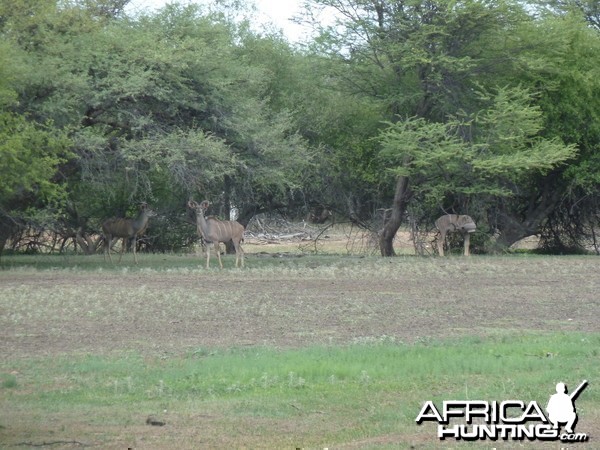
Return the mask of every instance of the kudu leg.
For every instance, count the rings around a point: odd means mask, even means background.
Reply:
[[[106,260],[106,254],[108,254],[109,261],[112,263],[113,263],[111,255],[112,237],[112,236],[107,237],[109,238],[105,238],[105,245],[104,260]]]
[[[122,244],[122,246],[118,262],[119,265],[121,263],[122,257],[126,248],[126,239],[123,239]]]
[[[239,266],[240,261],[242,269],[244,266],[244,255],[240,248],[240,251],[236,251],[236,260],[235,267],[238,268]]]
[[[470,234],[468,233],[466,233],[464,237],[464,255],[466,256],[470,256]]]
[[[136,246],[137,248],[137,241],[135,236],[134,235],[132,242],[133,252],[134,258],[134,262],[137,266],[138,263],[137,258]]]
[[[207,249],[207,260],[206,267],[208,270],[209,266],[210,257],[211,251],[211,247],[215,252],[217,256],[219,264],[221,269],[223,269],[223,265],[221,260],[220,253],[219,243],[207,243],[206,247]]]
[[[240,242],[235,243],[234,241],[234,245],[236,253],[236,263],[235,265],[236,269],[241,258],[241,266],[243,269],[244,265],[244,253]]]
[[[214,245],[212,243],[206,242],[206,253],[207,257],[206,262],[206,267],[208,270],[209,266],[210,258],[211,248]]]
[[[215,249],[220,267],[220,269],[223,269],[223,266],[220,254],[220,244],[221,243],[217,242],[215,248]]]

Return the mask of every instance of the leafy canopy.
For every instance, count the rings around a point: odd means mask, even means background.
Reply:
[[[394,176],[412,176],[419,181],[413,185],[414,192],[423,194],[430,204],[442,204],[447,197],[457,194],[507,196],[514,196],[516,188],[534,174],[545,173],[575,157],[577,153],[575,145],[566,145],[557,138],[545,138],[540,135],[543,128],[543,116],[540,108],[532,104],[532,97],[526,89],[505,87],[492,94],[480,93],[480,100],[487,105],[478,113],[452,118],[445,123],[431,122],[423,118],[415,117],[391,123],[380,134],[377,139],[381,145],[380,159],[391,166],[387,171]]]

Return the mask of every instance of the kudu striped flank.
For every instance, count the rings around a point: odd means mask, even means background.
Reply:
[[[220,255],[219,244],[221,242],[225,243],[231,240],[235,248],[236,254],[236,259],[235,266],[237,267],[241,260],[241,267],[244,267],[244,253],[241,244],[245,230],[243,226],[236,221],[222,221],[212,217],[206,217],[205,212],[210,204],[206,199],[199,204],[191,199],[188,203],[188,207],[196,211],[197,232],[204,240],[207,246],[207,253],[206,268],[209,268],[211,248],[215,248],[215,250],[221,270],[223,266]]]
[[[104,252],[105,259],[108,252],[109,259],[112,263],[111,250],[113,238],[124,238],[118,263],[120,263],[122,257],[125,250],[128,239],[132,239],[132,245],[135,264],[138,264],[136,252],[136,238],[144,233],[148,225],[149,217],[157,216],[153,210],[149,209],[146,203],[140,204],[140,211],[138,215],[135,219],[127,218],[111,218],[104,221],[102,225],[102,229],[105,243]]]

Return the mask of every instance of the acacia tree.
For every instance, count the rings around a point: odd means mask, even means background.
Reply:
[[[399,117],[416,117],[435,122],[445,122],[447,115],[461,109],[473,111],[475,78],[483,80],[508,53],[509,49],[499,48],[496,37],[508,35],[516,18],[524,15],[518,7],[512,8],[501,2],[486,3],[477,1],[453,2],[442,0],[415,1],[411,0],[378,0],[374,1],[354,0],[337,1],[329,0],[313,0],[310,4],[317,8],[324,7],[336,9],[341,22],[323,32],[320,49],[345,61],[347,68],[338,76],[347,81],[346,88],[362,95],[370,95],[384,105],[387,112],[387,120],[394,121]],[[380,232],[380,249],[383,256],[393,256],[393,239],[402,222],[407,205],[412,195],[414,184],[407,175],[400,175],[396,178],[391,217]],[[495,48],[496,52],[481,50],[487,47]],[[408,159],[402,164],[410,164]]]
[[[7,41],[0,41],[0,255],[4,247],[7,239],[17,230],[22,227],[31,216],[30,208],[40,208],[48,204],[59,206],[65,194],[64,185],[58,181],[58,168],[71,157],[70,149],[71,143],[65,133],[55,129],[50,122],[38,123],[29,120],[28,116],[19,112],[18,91],[22,89],[22,79],[28,71],[34,70],[21,50]]]
[[[151,202],[169,216],[184,214],[187,196],[203,195],[250,210],[277,202],[282,204],[290,191],[299,188],[312,157],[305,142],[296,131],[292,114],[272,99],[278,94],[273,72],[264,62],[252,60],[258,49],[264,54],[279,54],[282,62],[293,53],[279,38],[254,36],[244,24],[238,25],[219,12],[206,10],[199,6],[170,4],[158,12],[129,18],[120,13],[97,19],[98,12],[111,2],[90,0],[85,2],[61,2],[38,16],[45,36],[34,46],[24,45],[23,50],[43,68],[26,75],[20,105],[37,122],[52,119],[55,127],[68,129],[73,138],[78,159],[69,169],[69,207],[66,211],[73,226],[87,225],[96,230],[101,217],[108,215],[125,215],[133,204],[143,200]],[[28,43],[25,30],[15,42]],[[163,234],[174,228],[166,226]]]
[[[561,138],[564,142],[576,143],[579,155],[568,164],[542,178],[538,177],[534,180],[539,189],[523,190],[521,201],[505,205],[498,205],[501,216],[509,217],[512,223],[530,223],[527,204],[535,203],[535,198],[546,201],[549,213],[539,228],[533,232],[542,236],[542,246],[553,251],[571,251],[586,247],[592,239],[596,241],[594,227],[599,226],[600,192],[600,161],[597,150],[600,145],[600,77],[595,74],[600,73],[600,34],[597,27],[589,26],[590,20],[586,13],[578,9],[571,9],[568,13],[545,16],[543,21],[532,23],[522,29],[523,38],[533,44],[522,56],[520,80],[536,92],[536,102],[544,113],[544,136]]]
[[[336,74],[341,86],[354,95],[368,95],[386,107],[387,121],[391,123],[408,118],[423,119],[421,132],[438,124],[449,124],[461,114],[474,118],[479,111],[525,111],[523,104],[511,96],[506,97],[507,106],[496,104],[492,109],[477,93],[481,91],[502,91],[502,87],[523,85],[531,95],[527,108],[539,106],[536,135],[515,135],[506,129],[507,138],[521,140],[521,151],[531,147],[536,139],[546,143],[563,142],[580,146],[594,142],[593,133],[584,132],[596,123],[593,106],[570,104],[561,99],[563,89],[577,94],[573,97],[585,102],[595,89],[588,74],[596,70],[596,39],[590,37],[581,21],[554,20],[555,12],[537,16],[519,2],[444,1],[380,0],[373,1],[353,0],[314,0],[309,3],[315,7],[335,8],[340,22],[323,32],[318,50],[337,57],[344,63]],[[474,199],[479,206],[482,217],[500,232],[499,243],[507,245],[520,238],[539,231],[573,185],[564,182],[561,189],[551,189],[578,160],[585,161],[580,167],[594,167],[592,152],[580,148],[577,158],[570,159],[569,165],[559,164],[510,181],[512,194],[493,204],[485,191],[477,191],[467,179],[459,177],[461,186],[449,179],[445,198],[439,195],[434,210],[439,211],[456,201],[464,205]],[[417,171],[409,152],[397,152],[404,157],[395,161],[395,184],[391,217],[380,232],[380,249],[383,256],[393,255],[393,239],[404,217],[408,204],[423,201],[423,192],[432,187],[430,180],[436,175]],[[573,117],[567,122],[574,127],[568,133],[558,118]],[[480,122],[477,129],[461,125],[462,132],[482,131]],[[493,152],[502,151],[502,140],[497,140]],[[501,126],[501,122],[488,126],[488,130]],[[593,180],[592,171],[587,171],[589,180]],[[462,136],[468,143],[474,137]]]
[[[138,200],[150,201],[170,216],[184,215],[187,196],[207,195],[225,208],[234,203],[247,221],[255,211],[317,201],[359,219],[392,202],[393,215],[381,232],[380,248],[383,255],[393,255],[392,242],[408,204],[427,204],[430,212],[456,204],[477,204],[489,225],[498,228],[505,243],[549,224],[563,224],[579,211],[587,212],[579,217],[590,221],[598,203],[598,148],[599,50],[597,31],[575,13],[554,9],[534,17],[516,1],[310,0],[308,6],[336,8],[340,23],[325,29],[309,51],[294,50],[278,35],[253,33],[247,23],[233,21],[225,11],[170,4],[160,11],[127,18],[122,10],[126,0],[31,2],[17,0],[13,6],[0,2],[0,29],[7,61],[0,68],[0,99],[11,97],[0,112],[52,137],[69,134],[77,159],[59,163],[61,176],[69,185],[65,220],[97,230],[100,217],[128,212]],[[526,177],[498,171],[502,161],[485,162],[485,156],[507,153],[507,139],[512,143],[510,156]],[[479,167],[487,167],[500,193],[487,191]],[[560,151],[573,148],[560,142],[578,145],[578,153],[566,165]],[[444,148],[466,148],[463,160],[444,156]],[[534,149],[542,149],[552,168],[536,165]],[[427,151],[422,154],[408,144],[419,137]],[[531,124],[519,134],[520,121]],[[536,112],[534,121],[519,116]],[[170,222],[161,236],[174,229]],[[510,113],[521,120],[509,122]],[[551,225],[558,233],[563,226]]]
[[[491,94],[480,93],[483,108],[476,113],[465,117],[457,117],[444,123],[434,123],[421,118],[411,118],[390,124],[380,135],[382,150],[380,156],[390,168],[389,172],[394,175],[418,180],[413,187],[415,199],[433,210],[460,196],[470,197],[475,196],[485,200],[480,207],[489,212],[499,204],[521,197],[521,190],[537,175],[545,174],[573,159],[577,153],[574,145],[565,145],[557,138],[548,139],[539,136],[544,122],[540,108],[532,104],[532,95],[522,88],[502,88]],[[501,230],[499,245],[508,244],[523,237],[520,229],[506,224]],[[548,213],[543,211],[544,203],[533,206],[540,211],[530,213],[530,229],[537,229]]]

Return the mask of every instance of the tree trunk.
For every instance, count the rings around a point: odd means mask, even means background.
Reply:
[[[405,176],[398,177],[390,219],[385,223],[379,237],[379,245],[382,257],[396,256],[393,247],[393,240],[402,222],[406,210],[406,206],[410,197],[409,178]]]
[[[1,208],[0,210],[0,257],[1,257],[6,245],[6,243],[13,235],[18,229],[19,225],[17,221],[9,215],[5,213]]]
[[[528,207],[521,215],[513,213],[514,208],[506,207],[500,207],[496,226],[500,234],[496,242],[496,246],[498,250],[505,250],[519,240],[531,235],[539,233],[540,228],[544,222],[557,205],[561,198],[558,190],[552,191],[551,187],[546,186],[540,199],[538,199],[532,194]]]
[[[516,242],[535,233],[535,229],[530,229],[526,223],[522,223],[511,217],[506,217],[502,225],[498,227],[499,235],[494,246],[497,251],[502,251],[507,249]]]
[[[75,240],[77,244],[78,244],[85,255],[91,255],[96,253],[98,247],[101,240],[104,238],[100,237],[94,242],[90,236],[85,233],[82,229],[79,229],[75,236]],[[61,248],[61,254],[62,252],[62,246]]]
[[[0,266],[1,264],[2,258],[1,260],[2,255],[6,242],[8,238],[5,234],[0,231]]]
[[[223,180],[223,184],[224,188],[221,196],[220,203],[220,207],[219,214],[222,220],[228,221],[231,220],[231,198],[230,196],[232,188],[233,183],[231,178],[229,175],[225,175]],[[225,254],[236,254],[235,247],[232,240],[223,243],[225,244]],[[218,248],[217,251],[221,251]]]

